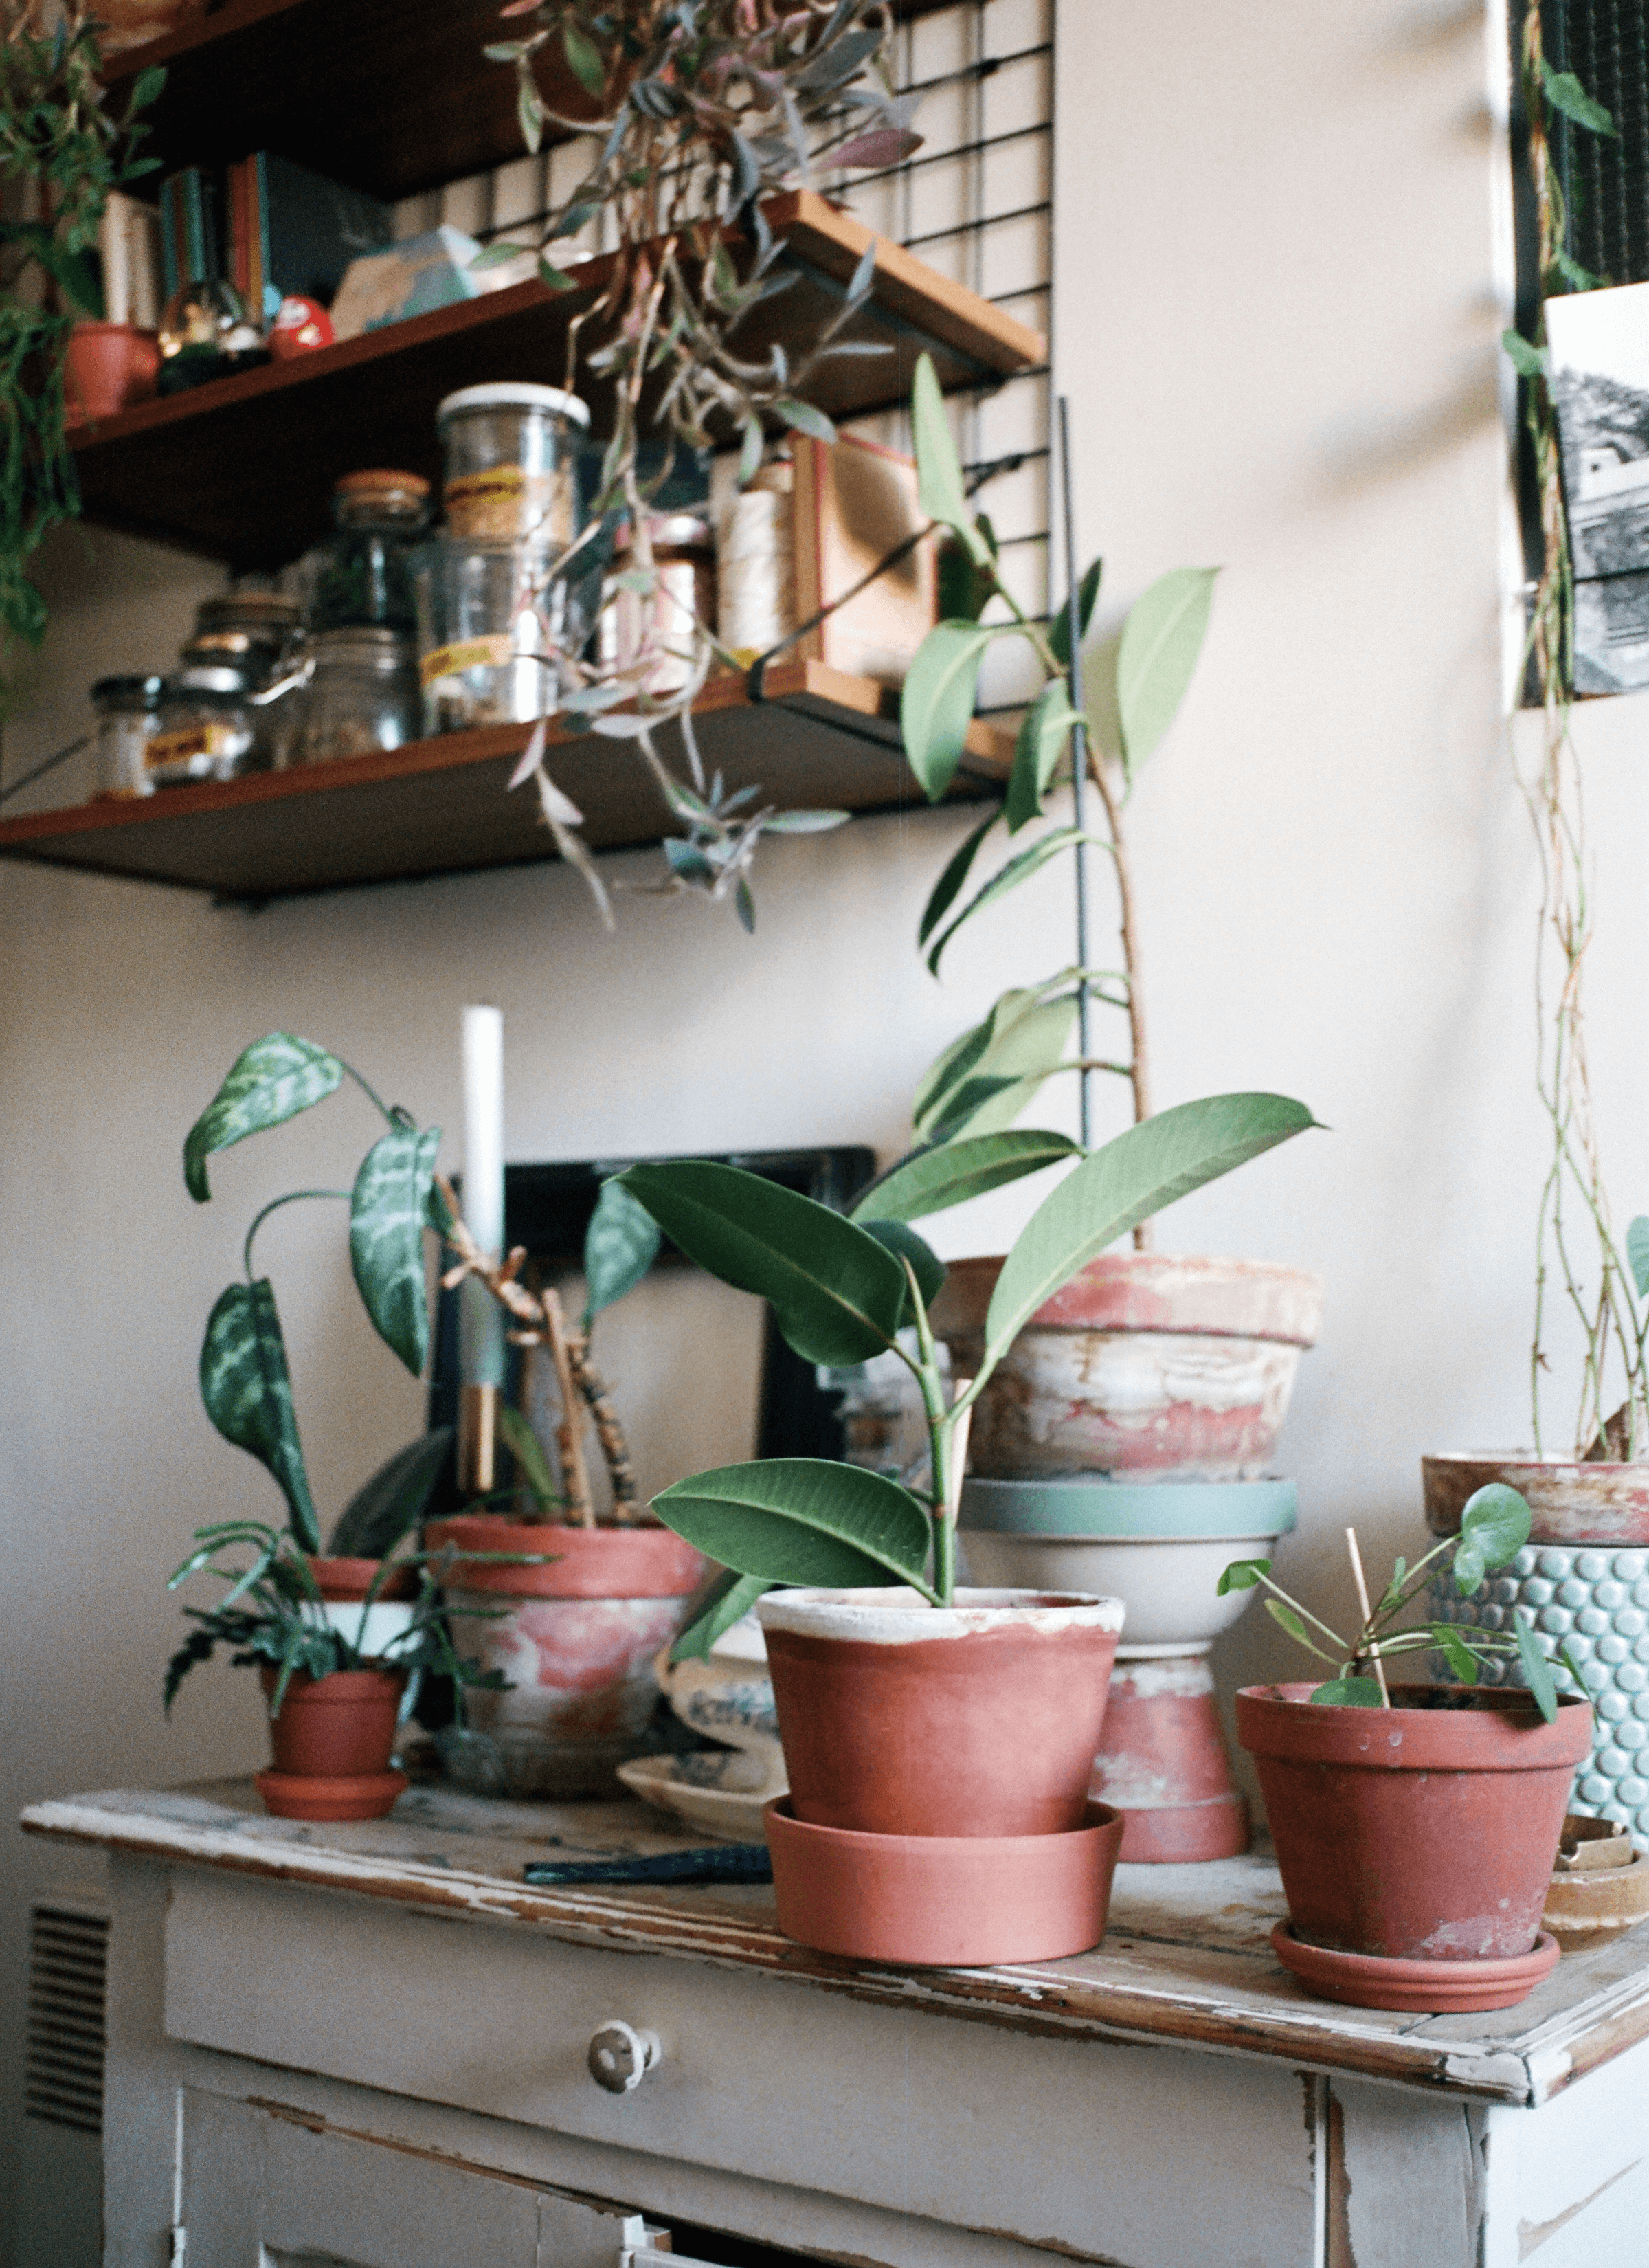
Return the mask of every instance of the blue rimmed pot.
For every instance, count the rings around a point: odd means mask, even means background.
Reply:
[[[1287,1481],[1121,1483],[1089,1476],[1056,1480],[969,1478],[961,1491],[961,1544],[971,1581],[990,1587],[1101,1590],[1124,1602],[1127,1613],[1090,1794],[1123,1815],[1123,1859],[1134,1863],[1185,1863],[1237,1855],[1249,1847],[1247,1801],[1235,1786],[1221,1730],[1208,1657],[1215,1638],[1247,1609],[1252,1593],[1217,1594],[1218,1576],[1232,1559],[1270,1557],[1276,1539],[1297,1524],[1295,1487]]]
[[[1461,1452],[1422,1458],[1426,1524],[1436,1537],[1457,1534],[1464,1505],[1478,1487],[1500,1482],[1517,1489],[1529,1504],[1532,1523],[1528,1545],[1467,1599],[1460,1599],[1447,1574],[1430,1586],[1430,1609],[1435,1620],[1507,1630],[1521,1609],[1551,1650],[1562,1639],[1584,1676],[1594,1710],[1592,1752],[1577,1774],[1571,1808],[1627,1824],[1638,1844],[1649,1846],[1649,1465],[1562,1459],[1525,1453]],[[1483,1667],[1484,1684],[1521,1685],[1521,1671],[1498,1660]],[[1433,1675],[1449,1676],[1444,1657],[1431,1656]]]

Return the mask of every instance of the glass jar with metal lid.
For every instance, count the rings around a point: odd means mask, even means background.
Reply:
[[[192,664],[163,683],[154,731],[144,755],[150,785],[159,789],[207,780],[226,780],[268,766],[255,750],[254,715],[245,674],[234,667]]]
[[[589,620],[576,592],[560,577],[544,584],[541,556],[523,544],[463,545],[444,540],[430,548],[419,572],[421,668],[426,731],[436,733],[483,725],[533,721],[556,709],[563,676],[556,655],[576,653],[589,637]]]
[[[95,681],[89,691],[96,718],[95,742],[96,795],[129,797],[151,793],[153,786],[146,764],[147,746],[154,731],[163,682],[159,675],[110,675]]]
[[[336,531],[315,579],[310,603],[310,625],[316,632],[378,625],[412,633],[417,622],[411,556],[423,534],[431,483],[417,475],[392,469],[371,469],[345,475],[335,485],[333,508]]]
[[[186,681],[198,670],[233,672],[247,695],[264,696],[250,703],[254,741],[253,761],[242,769],[284,769],[298,756],[304,718],[302,658],[305,651],[301,602],[294,596],[260,589],[238,590],[201,601],[194,633],[180,652],[184,671],[174,682]]]
[[[313,641],[313,672],[309,689],[302,752],[306,762],[326,761],[400,747],[422,736],[423,697],[415,641],[409,634],[385,626],[356,625],[320,631]]]
[[[445,455],[444,501],[448,536],[457,541],[483,543],[522,541],[551,552],[571,542],[578,526],[577,460],[589,422],[589,409],[578,397],[552,387],[499,382],[467,387],[443,399],[436,415]]]

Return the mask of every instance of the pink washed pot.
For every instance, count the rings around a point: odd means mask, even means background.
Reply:
[[[1459,1452],[1422,1457],[1425,1517],[1432,1534],[1441,1536],[1457,1534],[1466,1502],[1477,1489],[1496,1482],[1509,1484],[1523,1495],[1531,1510],[1531,1545],[1590,1545],[1626,1550],[1649,1547],[1649,1463],[1593,1462],[1522,1452]]]
[[[586,1529],[470,1515],[431,1523],[427,1545],[556,1554],[550,1564],[526,1568],[457,1563],[445,1585],[457,1651],[504,1674],[511,1685],[504,1692],[470,1692],[464,1704],[467,1727],[490,1746],[475,1753],[476,1784],[498,1792],[563,1797],[617,1793],[615,1766],[637,1752],[659,1691],[652,1664],[680,1629],[706,1562],[672,1532],[659,1528]],[[484,1611],[504,1606],[509,1611],[495,1619]]]
[[[1321,1282],[1306,1271],[1276,1263],[1116,1252],[1100,1256],[1036,1312],[998,1366],[975,1409],[970,1469],[983,1478],[1046,1477],[1091,1472],[1130,1480],[1247,1480],[1265,1476],[1288,1405],[1301,1352],[1319,1336],[1322,1312]],[[932,1314],[936,1332],[949,1343],[955,1366],[965,1375],[982,1358],[985,1313],[1003,1261],[994,1257],[953,1263]]]

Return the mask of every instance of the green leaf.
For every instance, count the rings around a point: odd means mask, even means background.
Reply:
[[[1130,610],[1123,629],[1118,654],[1116,688],[1120,730],[1127,769],[1131,777],[1157,747],[1177,711],[1193,674],[1208,622],[1217,569],[1186,568],[1172,571],[1152,585]]]
[[[1080,1155],[1079,1146],[1064,1135],[1044,1130],[1014,1130],[968,1138],[939,1147],[918,1151],[894,1167],[860,1197],[851,1218],[872,1216],[879,1219],[916,1220],[953,1206],[1061,1160]]]
[[[585,1235],[583,1260],[587,1292],[581,1329],[587,1336],[597,1315],[628,1293],[648,1272],[657,1256],[661,1233],[652,1216],[617,1180],[609,1178],[602,1185]]]
[[[206,1164],[207,1156],[234,1145],[258,1131],[283,1123],[332,1094],[341,1082],[343,1069],[336,1057],[306,1039],[275,1031],[248,1047],[232,1067],[215,1098],[190,1130],[184,1145],[185,1182],[197,1203],[208,1200],[210,1195]]]
[[[248,1285],[238,1282],[226,1288],[210,1312],[198,1367],[202,1396],[209,1418],[223,1437],[253,1454],[270,1471],[286,1498],[292,1535],[304,1550],[319,1551],[320,1539],[298,1436],[282,1331],[270,1283],[265,1278]]]
[[[836,439],[836,430],[833,421],[814,405],[791,398],[779,398],[770,404],[772,410],[788,427],[828,445]]]
[[[1374,1679],[1361,1676],[1330,1679],[1314,1690],[1307,1698],[1311,1703],[1327,1705],[1346,1705],[1377,1709],[1384,1705],[1380,1687]]]
[[[1543,351],[1524,338],[1515,329],[1508,328],[1502,333],[1502,344],[1509,358],[1520,376],[1530,380],[1548,374],[1547,358]]]
[[[959,766],[975,707],[978,675],[983,654],[996,631],[974,623],[941,622],[925,635],[910,664],[901,696],[901,729],[908,762],[931,802],[940,801],[950,788]]]
[[[976,622],[997,588],[995,573],[976,564],[967,546],[955,537],[947,535],[939,546],[936,562],[939,617],[945,620]]]
[[[1513,1624],[1520,1662],[1528,1686],[1546,1723],[1555,1722],[1559,1710],[1557,1689],[1549,1660],[1536,1639],[1532,1617],[1521,1608],[1513,1609]]]
[[[1078,616],[1080,635],[1086,638],[1101,585],[1103,561],[1095,559],[1083,575],[1078,593]],[[1069,606],[1061,607],[1049,624],[1049,644],[1056,660],[1065,668],[1069,669],[1071,659]]]
[[[1564,250],[1559,249],[1554,253],[1551,266],[1573,291],[1586,291],[1605,288],[1609,278],[1588,270]]]
[[[500,1400],[497,1414],[500,1434],[519,1469],[520,1476],[541,1512],[552,1513],[564,1502],[539,1439],[528,1422],[514,1407]]]
[[[584,90],[598,99],[604,96],[606,88],[606,70],[600,50],[585,32],[572,21],[566,20],[563,29],[563,45],[568,63]]]
[[[978,567],[986,568],[991,563],[991,550],[968,505],[961,470],[931,357],[924,352],[917,358],[913,382],[911,420],[918,475],[918,503],[931,519],[953,528]]]
[[[481,271],[502,265],[519,258],[532,255],[534,247],[504,240],[495,240],[481,251],[468,264],[472,271]]]
[[[1630,1224],[1625,1239],[1626,1256],[1639,1297],[1649,1297],[1649,1217],[1638,1216]]]
[[[1301,1644],[1309,1646],[1313,1645],[1302,1618],[1295,1609],[1280,1600],[1268,1597],[1264,1602],[1267,1611],[1289,1635]]]
[[[1590,1699],[1590,1690],[1581,1669],[1569,1648],[1566,1639],[1559,1638],[1555,1648],[1556,1656],[1574,1684],[1581,1697]]]
[[[937,976],[940,959],[952,939],[968,921],[1027,880],[1059,854],[1084,841],[1109,850],[1104,838],[1071,825],[1054,828],[1013,856],[985,883],[935,941],[926,956],[930,972]]]
[[[1542,55],[1540,64],[1542,84],[1549,104],[1586,130],[1613,138],[1619,138],[1609,110],[1589,96],[1574,72],[1555,72]]]
[[[963,887],[976,853],[1001,813],[1001,807],[994,810],[968,835],[947,863],[927,902],[918,931],[918,946],[925,944]]]
[[[1010,835],[1042,814],[1042,800],[1076,719],[1064,679],[1059,678],[1048,681],[1020,724],[1005,807]]]
[[[903,1270],[889,1252],[860,1227],[821,1204],[741,1169],[709,1162],[632,1166],[619,1179],[685,1254],[721,1280],[769,1300],[782,1336],[806,1361],[846,1367],[870,1359],[893,1344],[907,1300]]]
[[[672,1663],[690,1658],[707,1659],[716,1640],[740,1619],[758,1600],[774,1587],[763,1578],[743,1575],[727,1569],[718,1576],[695,1616],[674,1643],[670,1656]]]
[[[1469,1596],[1476,1591],[1484,1580],[1485,1567],[1482,1556],[1474,1544],[1465,1539],[1457,1546],[1451,1570],[1460,1595]]]
[[[384,1557],[421,1521],[450,1452],[453,1431],[441,1426],[418,1438],[385,1462],[350,1500],[337,1521],[327,1548],[334,1557]]]
[[[536,156],[541,144],[542,128],[546,114],[543,104],[531,83],[523,77],[518,84],[517,95],[518,122],[527,150]]]
[[[910,1261],[924,1308],[930,1308],[946,1280],[946,1270],[924,1238],[905,1222],[892,1219],[869,1219],[861,1223],[865,1232],[892,1253],[896,1259]]]
[[[675,1484],[652,1500],[658,1518],[703,1552],[739,1572],[773,1582],[845,1587],[886,1585],[891,1578],[928,1590],[924,1579],[931,1533],[930,1519],[912,1496],[896,1484],[866,1469],[830,1461],[799,1458],[758,1461],[711,1470]]]
[[[1186,1195],[1318,1123],[1303,1105],[1286,1097],[1261,1093],[1212,1096],[1176,1107],[1126,1130],[1086,1160],[1045,1198],[1007,1256],[987,1312],[983,1375],[992,1369],[1035,1310],[1118,1237]]]
[[[127,114],[129,119],[151,104],[158,96],[165,85],[166,72],[164,67],[150,66],[142,72],[136,82],[129,102]]]
[[[538,278],[545,288],[552,292],[566,291],[575,288],[575,280],[541,254],[537,262]]]
[[[1476,1656],[1455,1627],[1447,1624],[1432,1624],[1431,1629],[1432,1637],[1457,1677],[1466,1685],[1475,1685],[1478,1681],[1479,1667]]]
[[[395,1126],[380,1138],[364,1159],[352,1189],[350,1207],[350,1257],[357,1286],[375,1329],[415,1378],[422,1374],[429,1353],[429,1314],[423,1241],[442,1130]]]
[[[1498,1567],[1513,1557],[1528,1543],[1532,1522],[1528,1501],[1514,1489],[1504,1484],[1491,1484],[1476,1491],[1469,1499],[1462,1512],[1461,1532],[1464,1549],[1475,1555],[1483,1569]],[[1457,1551],[1455,1564],[1457,1572],[1461,1554]]]
[[[1263,1577],[1270,1573],[1272,1564],[1268,1558],[1232,1562],[1223,1572],[1216,1586],[1218,1595],[1224,1596],[1236,1591],[1245,1591],[1257,1587]]]
[[[1017,989],[1002,995],[984,1021],[952,1045],[926,1074],[913,1107],[913,1123],[918,1137],[927,1143],[954,1139],[967,1129],[980,1134],[1006,1128],[1064,1057],[1078,1009],[1074,993],[1043,1002],[1032,989]]]

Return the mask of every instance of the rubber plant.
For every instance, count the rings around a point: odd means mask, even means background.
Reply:
[[[138,75],[118,116],[107,109],[99,74],[97,13],[88,0],[70,0],[48,12],[45,0],[8,0],[0,52],[0,643],[39,648],[47,624],[44,601],[26,570],[46,532],[78,512],[78,485],[65,438],[63,357],[75,319],[103,317],[103,298],[93,255],[108,195],[157,169],[159,160],[138,154],[147,129],[139,117],[162,90],[166,72],[153,68]]]
[[[930,1446],[930,1487],[921,1491],[865,1469],[824,1459],[768,1459],[714,1469],[674,1484],[652,1500],[657,1517],[728,1571],[677,1646],[676,1653],[701,1653],[765,1591],[777,1584],[858,1587],[902,1582],[936,1608],[954,1599],[957,1515],[970,1410],[1027,1319],[1095,1256],[1163,1207],[1316,1123],[1302,1103],[1271,1094],[1236,1094],[1190,1101],[1128,1130],[1078,1163],[1041,1204],[1009,1253],[990,1301],[981,1368],[949,1400],[928,1317],[945,1270],[909,1219],[922,1208],[909,1192],[901,1215],[883,1211],[874,1185],[850,1218],[733,1167],[698,1162],[634,1165],[617,1178],[682,1251],[725,1283],[767,1299],[784,1339],[808,1363],[845,1367],[891,1351],[909,1366],[921,1389]],[[1010,1130],[979,1138],[978,1172],[1020,1170],[1026,1138]]]

